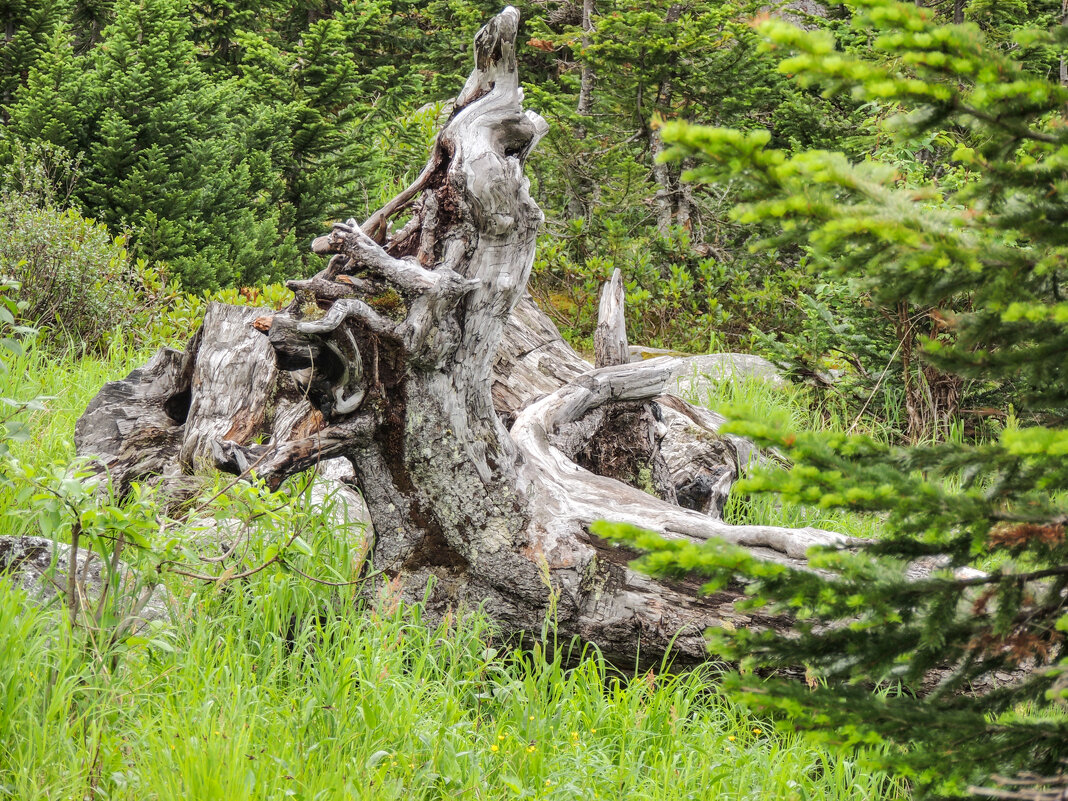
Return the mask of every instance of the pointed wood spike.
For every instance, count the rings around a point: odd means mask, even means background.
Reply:
[[[625,321],[625,295],[620,270],[617,268],[602,289],[599,308],[598,321],[594,336],[595,356],[595,366],[599,368],[624,364],[629,361],[629,355]]]

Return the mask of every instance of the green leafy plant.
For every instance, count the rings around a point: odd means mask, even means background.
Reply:
[[[620,268],[626,285],[626,313],[628,335],[632,343],[699,353],[721,350],[750,350],[757,342],[753,330],[767,331],[769,337],[800,327],[802,310],[795,301],[804,274],[773,256],[750,256],[719,248],[714,251],[682,228],[672,228],[666,237],[629,230],[607,213],[595,212],[590,223],[572,219],[565,232],[542,237],[535,260],[530,290],[578,348],[589,348],[596,322],[597,298],[601,287],[615,268]]]
[[[133,317],[163,305],[169,293],[160,271],[129,257],[124,236],[113,236],[104,226],[70,209],[59,208],[52,199],[28,192],[4,192],[0,194],[0,222],[7,234],[0,242],[0,274],[17,285],[17,321],[40,328],[39,342],[50,347],[98,351],[106,346],[110,333]]]
[[[18,301],[15,296],[19,289],[17,282],[9,279],[0,279],[0,379],[10,373],[12,360],[25,354],[27,342],[32,340],[38,333],[35,328],[17,323],[25,308],[25,302]],[[25,441],[30,434],[23,421],[18,419],[21,413],[42,409],[40,400],[9,397],[0,397],[0,465],[8,457],[10,441]]]
[[[144,347],[183,346],[199,327],[209,304],[216,302],[239,306],[267,307],[278,310],[287,305],[293,298],[293,292],[281,284],[272,284],[260,287],[227,288],[213,291],[205,290],[199,294],[181,291],[176,286],[164,284],[153,288],[167,298],[167,302],[146,304],[142,312],[134,318],[134,324],[124,329],[123,334],[127,340]]]

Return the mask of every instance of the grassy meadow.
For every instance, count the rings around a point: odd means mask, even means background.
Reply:
[[[119,645],[103,646],[101,636],[71,629],[61,608],[35,608],[0,579],[0,798],[20,799],[455,799],[891,799],[903,797],[903,787],[865,766],[862,757],[831,754],[752,716],[718,693],[712,672],[635,674],[607,664],[592,649],[563,662],[566,645],[543,652],[542,642],[501,642],[478,610],[462,610],[438,627],[422,623],[419,606],[405,607],[388,596],[362,602],[357,586],[333,587],[278,569],[215,585],[170,575],[163,578],[173,597],[173,619]],[[73,458],[73,422],[103,382],[122,376],[150,355],[115,342],[103,356],[78,358],[33,353],[20,357],[5,376],[0,396],[18,399],[47,395],[46,408],[29,416],[32,437],[11,447],[22,464],[44,472]],[[704,401],[713,405],[741,401],[814,422],[798,391],[739,381],[720,383]],[[309,522],[306,572],[345,582],[359,567],[323,522]],[[729,511],[731,518],[845,527],[863,534],[864,520],[824,519],[763,500],[736,498]],[[0,487],[0,532],[34,534],[35,523],[16,507],[16,486]],[[279,536],[279,523],[265,518],[254,521],[253,538],[258,554]],[[553,639],[551,621],[546,622],[542,641]]]

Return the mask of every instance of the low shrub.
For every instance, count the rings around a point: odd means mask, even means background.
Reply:
[[[174,292],[168,298],[166,305],[156,305],[146,310],[136,328],[136,332],[127,332],[141,347],[159,347],[163,346],[182,347],[199,327],[209,304],[215,302],[239,306],[265,307],[277,310],[287,306],[294,294],[282,284],[272,284],[262,287],[229,288],[199,293]]]
[[[614,269],[620,268],[626,288],[626,323],[630,343],[693,352],[767,350],[756,346],[753,329],[769,332],[771,337],[799,326],[804,312],[795,301],[806,278],[797,265],[797,254],[744,254],[744,244],[730,250],[703,242],[683,228],[673,228],[669,236],[634,233],[604,214],[596,213],[591,221],[575,220],[541,238],[531,277],[531,292],[576,348],[592,350],[592,335],[596,326],[599,291]]]
[[[0,193],[0,226],[7,234],[0,239],[0,277],[18,283],[19,321],[41,328],[41,344],[51,348],[99,351],[105,346],[110,331],[144,314],[147,309],[163,305],[174,292],[164,279],[161,269],[130,259],[124,235],[113,236],[104,225],[81,215],[76,210],[60,208],[47,198],[29,192],[7,191]]]

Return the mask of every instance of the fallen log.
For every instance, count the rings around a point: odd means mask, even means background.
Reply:
[[[559,638],[580,637],[625,664],[656,662],[670,649],[682,662],[707,659],[703,630],[716,624],[790,626],[786,619],[756,619],[733,608],[740,586],[698,598],[696,581],[656,581],[627,567],[632,554],[594,538],[587,528],[594,519],[625,521],[681,539],[726,538],[766,558],[804,567],[807,547],[843,542],[841,536],[820,530],[728,525],[717,514],[742,462],[738,442],[717,435],[718,416],[665,394],[673,374],[668,359],[628,364],[619,278],[606,291],[605,366],[595,369],[574,352],[525,293],[542,213],[529,195],[523,164],[548,127],[541,117],[523,108],[514,50],[520,14],[509,6],[475,35],[475,66],[415,183],[361,225],[352,219],[312,242],[313,251],[333,255],[327,267],[312,279],[290,282],[295,299],[283,312],[212,305],[186,351],[163,350],[149,365],[104,388],[77,423],[78,453],[92,455],[120,489],[152,475],[174,482],[202,467],[257,474],[272,485],[330,458],[350,461],[375,528],[370,562],[403,600],[426,600],[428,616],[481,605],[505,633],[537,631],[552,608]],[[391,233],[389,221],[402,212],[411,216],[404,228]]]

